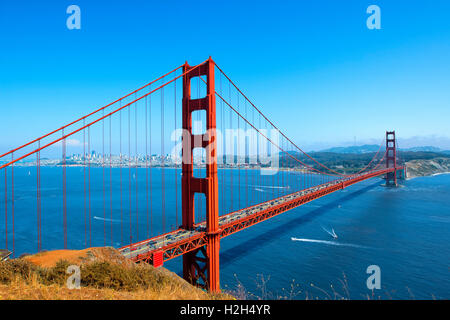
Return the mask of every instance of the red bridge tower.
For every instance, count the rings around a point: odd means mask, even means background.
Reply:
[[[386,134],[386,168],[394,168],[394,172],[387,173],[386,178],[386,185],[393,185],[397,186],[397,163],[396,144],[395,131],[387,131]]]
[[[214,293],[220,291],[219,270],[219,254],[220,246],[218,196],[216,133],[216,109],[214,75],[215,64],[211,57],[193,72],[187,73],[192,67],[186,62],[183,68],[183,90],[182,113],[182,124],[184,129],[182,147],[182,227],[188,230],[193,230],[195,223],[195,216],[194,199],[195,193],[205,194],[206,199],[206,223],[207,245],[183,255],[183,278],[195,285],[207,288]],[[206,152],[206,178],[198,178],[193,176],[193,148],[204,148]],[[191,100],[191,79],[199,76],[206,76],[206,84],[207,88],[206,97]],[[192,134],[192,112],[200,110],[206,110],[206,133],[196,135]]]

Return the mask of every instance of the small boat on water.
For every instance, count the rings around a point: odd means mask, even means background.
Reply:
[[[334,230],[335,229],[332,229],[331,236],[335,239],[339,238],[338,237]]]

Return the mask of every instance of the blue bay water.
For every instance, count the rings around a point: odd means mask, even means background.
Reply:
[[[404,180],[400,188],[384,188],[382,179],[371,179],[302,206],[221,240],[221,286],[229,291],[235,289],[239,283],[249,292],[248,298],[277,298],[289,295],[292,282],[298,285],[292,297],[297,299],[346,297],[354,299],[375,298],[417,299],[450,298],[450,251],[449,247],[450,235],[448,227],[450,222],[450,174]],[[89,198],[84,196],[89,190],[83,167],[67,168],[68,194],[67,202],[68,230],[68,247],[74,249],[90,246],[112,245],[118,247],[129,243],[131,230],[131,241],[145,239],[148,234],[153,235],[168,231],[181,223],[181,170],[155,168],[151,170],[151,195],[147,193],[145,169],[130,170],[91,168],[91,211],[89,220]],[[16,254],[37,252],[36,181],[35,168],[17,167],[15,171],[14,196],[15,242]],[[59,249],[63,247],[63,232],[61,184],[61,168],[41,168],[42,225],[43,250]],[[224,179],[228,189],[219,189],[219,195],[226,200],[220,203],[221,210],[233,210],[247,201],[251,204],[281,192],[292,192],[295,188],[274,191],[267,188],[275,179],[270,176],[258,179],[257,171],[249,170],[248,186],[244,187],[237,174],[237,170],[232,170],[232,180],[219,169],[219,179]],[[366,270],[369,265],[379,265],[381,272],[381,290],[370,291],[366,285],[367,275]],[[181,259],[177,258],[166,263],[167,268],[181,275]],[[12,229],[11,205],[8,201],[8,248],[12,245]],[[0,189],[0,212],[5,215],[4,184]],[[163,193],[166,207],[163,227],[161,201]],[[0,235],[4,237],[4,217],[0,226]],[[261,276],[267,281],[263,292],[261,288]],[[160,181],[163,173],[165,181],[164,194]],[[204,215],[204,207],[200,206],[199,218]],[[333,229],[339,238],[334,239],[330,234]],[[253,195],[254,199],[246,200],[246,194]],[[149,197],[152,201],[150,209],[146,204]],[[8,197],[11,198],[11,186],[9,182]],[[286,182],[295,185],[295,179]],[[136,192],[136,183],[140,186]]]
[[[264,295],[255,283],[258,274],[269,280],[266,289],[276,297],[289,291],[293,279],[302,292],[296,298],[331,298],[311,284],[324,290],[334,298],[332,285],[337,292],[347,298],[362,299],[373,294],[366,286],[368,275],[365,271],[369,265],[379,265],[381,272],[381,290],[374,290],[374,298],[417,299],[450,298],[450,230],[450,175],[417,178],[403,182],[401,188],[388,188],[381,186],[383,180],[377,179],[366,181],[281,215],[222,241],[221,267],[223,284],[236,285],[235,274],[244,287],[260,297]],[[334,240],[322,227],[335,230],[339,238]],[[291,237],[318,240],[321,242],[292,241]],[[341,280],[347,283],[344,290]]]

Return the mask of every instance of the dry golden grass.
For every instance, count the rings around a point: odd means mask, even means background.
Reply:
[[[114,249],[110,247],[95,247],[93,248],[89,248],[82,250],[62,250],[46,251],[33,255],[25,256],[24,259],[40,267],[54,267],[59,261],[63,260],[68,262],[71,264],[80,265],[95,261],[105,261],[128,266],[132,265],[133,263],[122,256]]]
[[[101,289],[86,287],[82,287],[79,289],[69,289],[63,286],[55,285],[44,285],[35,280],[28,284],[21,279],[17,279],[8,285],[0,284],[0,300],[216,300],[231,299],[231,296],[209,294],[201,290],[194,288],[191,290],[174,285],[168,286],[160,290],[152,290],[152,289],[132,291],[123,291],[105,288]]]
[[[24,259],[36,265],[43,267],[54,267],[58,261],[63,260],[67,261],[74,264],[79,264],[83,263],[86,258],[86,254],[91,249],[86,249],[84,250],[62,250],[48,251],[40,253],[30,256],[25,256]]]
[[[178,300],[188,299],[199,300],[224,299],[233,299],[233,297],[225,294],[211,294],[192,286],[175,274],[163,268],[156,268],[147,264],[136,265],[122,256],[114,248],[91,248],[80,251],[62,250],[40,253],[35,255],[0,263],[0,300],[12,299],[45,300]],[[65,272],[67,267],[72,264],[79,265],[81,270],[81,289],[68,289],[65,282],[69,276]]]

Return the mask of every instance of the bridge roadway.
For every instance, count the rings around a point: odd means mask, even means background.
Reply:
[[[391,168],[360,174],[330,182],[290,194],[224,215],[219,217],[220,234],[222,238],[227,236],[284,212],[331,193],[342,189],[355,183],[388,173],[395,170]],[[123,247],[119,249],[124,256],[131,259],[136,262],[141,261],[152,263],[154,252],[162,251],[163,257],[163,261],[166,261],[202,247],[207,243],[206,222],[196,224],[193,230],[178,229],[174,231]],[[397,171],[403,170],[403,167],[397,167]]]

